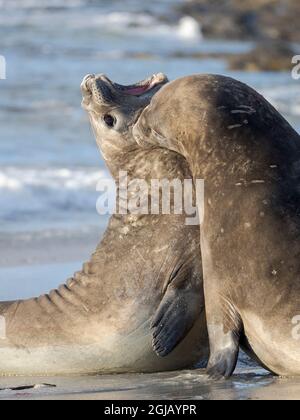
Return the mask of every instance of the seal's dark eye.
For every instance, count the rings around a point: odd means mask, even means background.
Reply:
[[[104,121],[108,127],[112,128],[113,127],[114,127],[116,123],[116,119],[111,115],[110,114],[106,114],[104,117]]]

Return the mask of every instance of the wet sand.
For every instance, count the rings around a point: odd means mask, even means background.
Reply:
[[[140,375],[134,374],[95,376],[91,377],[25,378],[0,378],[0,400],[58,400],[168,400],[298,400],[300,395],[300,379],[285,379],[277,378],[258,368],[244,368],[238,370],[231,380],[226,381],[214,382],[208,379],[202,370],[187,371]],[[37,389],[11,390],[16,387],[29,387],[35,385]]]

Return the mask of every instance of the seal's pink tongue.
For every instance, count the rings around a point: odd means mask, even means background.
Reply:
[[[144,86],[132,88],[125,91],[126,94],[132,95],[136,96],[141,95],[149,90],[150,86],[149,84]]]

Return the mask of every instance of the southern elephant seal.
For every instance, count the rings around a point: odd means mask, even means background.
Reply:
[[[300,375],[300,343],[293,324],[300,312],[300,137],[284,118],[258,93],[246,85],[227,77],[211,75],[197,75],[183,78],[167,85],[155,95],[150,105],[143,111],[132,132],[140,145],[159,145],[177,152],[185,157],[190,165],[194,179],[205,179],[205,210],[204,221],[201,227],[201,242],[204,276],[205,298],[211,353],[208,369],[209,374],[214,378],[229,377],[235,369],[240,344],[274,374],[286,376]]]
[[[199,228],[185,226],[185,215],[149,216],[127,214],[112,216],[102,241],[89,262],[64,285],[46,295],[30,300],[0,304],[0,313],[3,329],[0,339],[0,375],[43,375],[136,372],[151,372],[191,367],[198,362],[207,360],[209,351],[203,297],[202,270],[198,255],[199,243]],[[128,134],[133,122],[155,93],[167,81],[161,74],[143,83],[126,88],[109,82],[106,78],[86,78],[83,83],[84,107],[88,108],[93,124],[99,124],[96,128],[97,141],[102,148],[108,166],[114,177],[120,169],[128,172],[129,179],[139,178],[146,179],[155,178],[192,177],[184,161],[175,154],[170,156],[165,150],[150,150],[146,153],[140,150]],[[118,126],[113,128],[110,113],[118,120]],[[165,359],[155,354],[168,354],[176,347]],[[158,325],[151,332],[151,321]]]

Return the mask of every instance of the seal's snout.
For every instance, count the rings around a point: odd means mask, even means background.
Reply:
[[[92,103],[101,105],[106,100],[106,96],[109,96],[109,86],[111,83],[107,77],[103,74],[96,75],[94,74],[87,74],[84,78],[81,84],[81,90],[83,98],[82,106],[87,109]]]
[[[83,93],[91,92],[91,84],[94,79],[95,79],[95,75],[91,74],[85,76],[81,84],[81,89]]]
[[[90,74],[85,76],[83,80],[81,85],[81,89],[83,97],[83,106],[86,107],[92,104],[97,105],[101,105],[110,103],[114,98],[113,91],[114,93],[114,86],[112,82],[103,74]]]
[[[169,82],[167,76],[162,73],[159,73],[147,79],[132,85],[127,86],[114,83],[104,74],[90,74],[84,77],[81,86],[82,93],[84,99],[83,104],[85,107],[89,105],[93,102],[97,105],[105,105],[114,103],[119,100],[130,101],[137,99],[148,102],[151,97],[163,86]]]
[[[81,90],[83,99],[82,103],[82,107],[86,109],[87,109],[90,104],[92,100],[92,83],[93,83],[95,79],[95,75],[91,74],[85,76],[81,84]]]

